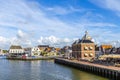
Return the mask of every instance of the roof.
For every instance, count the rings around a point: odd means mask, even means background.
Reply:
[[[95,43],[91,40],[93,39],[89,36],[87,31],[86,30],[85,34],[82,39],[80,39],[76,40],[73,44],[86,43]]]
[[[25,51],[31,50],[31,47],[27,47],[29,48],[24,48]]]
[[[49,45],[38,45],[38,47],[49,47]]]
[[[56,48],[57,51],[61,50],[61,48]]]
[[[95,43],[93,41],[89,40],[81,40],[77,43]]]
[[[89,40],[79,40],[78,42],[78,40],[73,43],[74,44],[85,43],[95,43],[93,41]]]
[[[83,36],[82,40],[90,40],[93,39],[89,36],[87,31],[85,31],[85,35]]]
[[[22,49],[22,47],[18,45],[12,45],[11,44],[10,49]]]
[[[112,47],[112,45],[106,45],[108,44],[104,45],[106,44],[100,46],[105,49],[113,48]]]
[[[85,31],[85,35],[83,37],[79,42],[80,43],[95,43],[91,40],[93,39],[89,36],[87,31]]]

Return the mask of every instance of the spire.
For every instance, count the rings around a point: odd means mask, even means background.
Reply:
[[[83,36],[82,40],[91,40],[92,38],[88,35],[88,31],[85,31],[85,35]]]
[[[85,31],[86,36],[88,33],[88,31]]]

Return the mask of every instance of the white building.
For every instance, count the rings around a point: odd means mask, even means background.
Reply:
[[[3,51],[4,50],[0,49],[0,55],[3,55]]]
[[[24,54],[24,50],[21,46],[17,45],[11,45],[9,51],[9,55],[20,55]]]
[[[72,57],[72,50],[70,46],[65,46],[65,50],[64,57],[70,59],[68,58]]]
[[[37,47],[33,47],[31,50],[31,56],[40,56],[41,52],[39,48]]]
[[[41,52],[41,50],[37,47],[33,47],[31,48],[25,48],[24,51],[25,49],[25,54],[28,54],[28,56],[40,56]]]

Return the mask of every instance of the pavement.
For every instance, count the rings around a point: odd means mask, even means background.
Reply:
[[[120,71],[120,67],[111,66],[103,65],[95,63],[92,63],[84,61],[72,60],[60,58],[63,60],[75,63],[84,64],[85,65],[94,66],[107,69],[118,71]]]

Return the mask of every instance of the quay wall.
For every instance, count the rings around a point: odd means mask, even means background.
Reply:
[[[72,67],[85,71],[95,74],[101,76],[114,80],[120,80],[120,70],[116,70],[110,69],[103,67],[101,67],[93,65],[86,64],[82,63],[72,62],[72,61],[59,58],[57,58],[53,61],[56,63],[68,66]],[[90,64],[92,64],[91,62]]]

